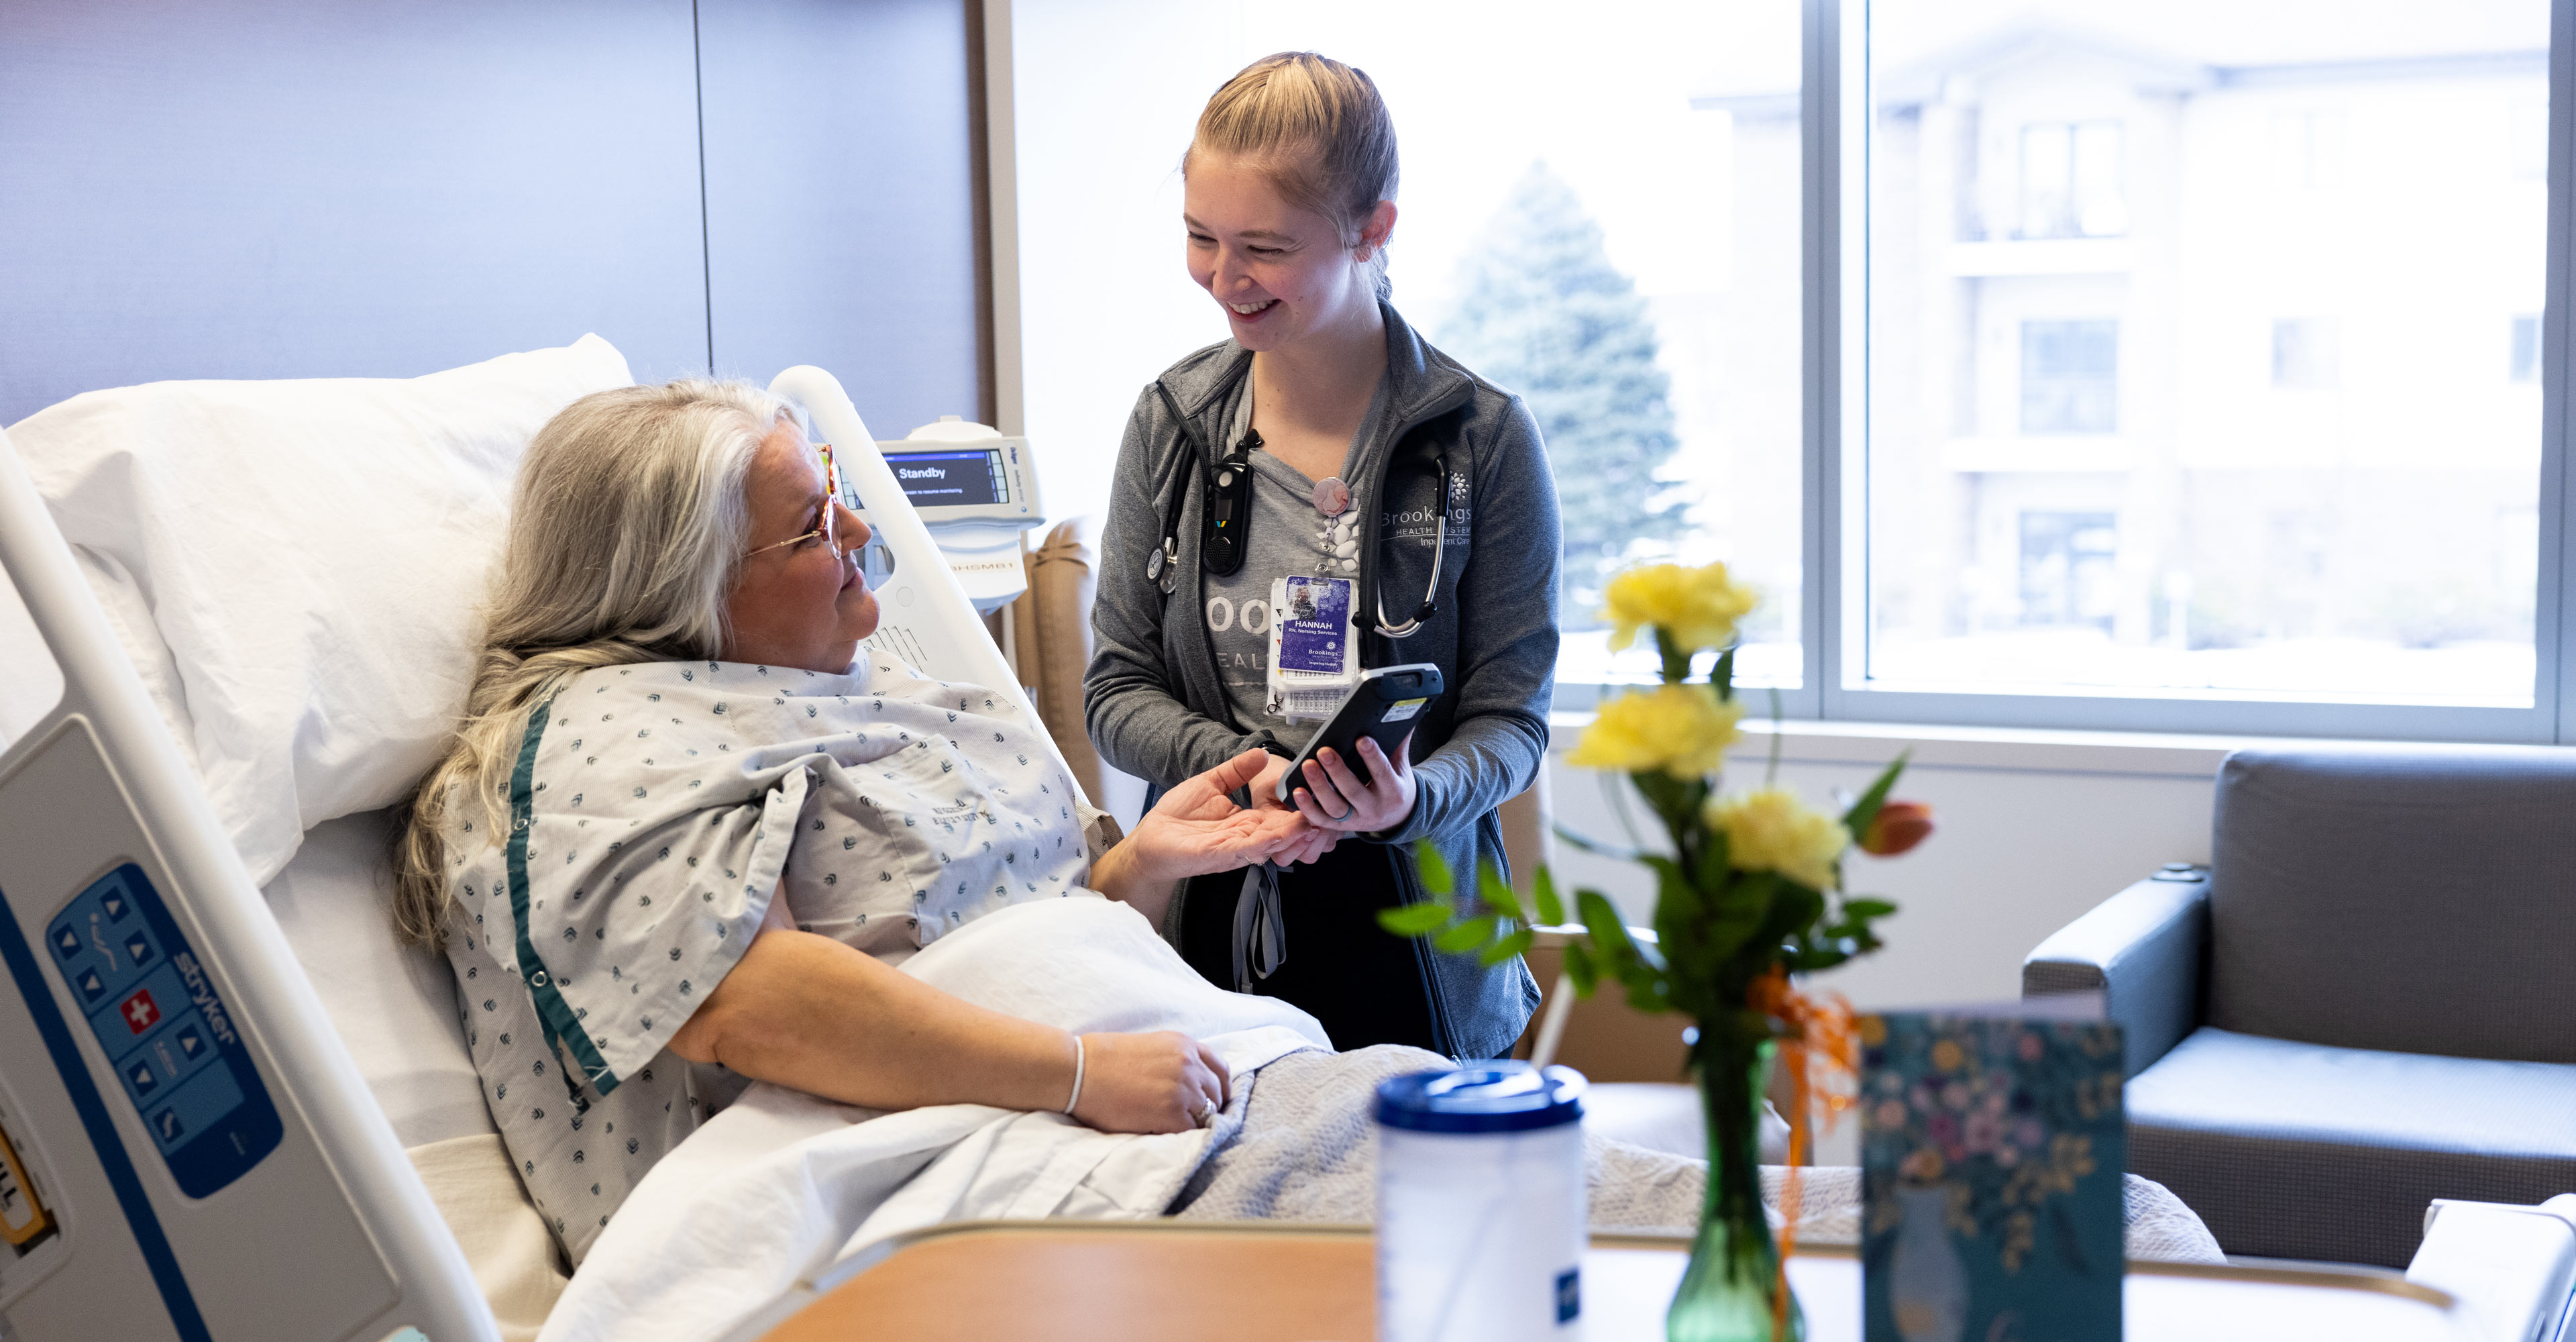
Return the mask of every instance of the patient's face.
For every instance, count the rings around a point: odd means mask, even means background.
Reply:
[[[728,627],[725,660],[839,673],[851,667],[858,642],[874,631],[880,612],[854,560],[870,533],[862,520],[829,496],[820,460],[793,425],[782,425],[762,443],[745,483],[751,523],[746,549],[756,551],[819,527],[824,508],[836,509],[836,539],[829,544],[820,537],[755,553],[745,559],[727,600]]]

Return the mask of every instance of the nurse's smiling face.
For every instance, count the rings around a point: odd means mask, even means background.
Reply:
[[[745,493],[749,511],[748,551],[726,600],[727,632],[723,656],[727,660],[840,674],[851,666],[858,642],[876,629],[879,609],[861,574],[855,557],[871,533],[858,516],[829,496],[821,460],[793,424],[781,424],[763,441],[746,476]],[[817,535],[828,509],[833,517],[833,536]]]
[[[1394,203],[1381,201],[1362,229],[1357,245],[1349,245],[1331,219],[1287,202],[1261,168],[1246,159],[1203,152],[1193,155],[1186,173],[1184,207],[1188,265],[1192,278],[1223,306],[1237,342],[1254,351],[1279,350],[1308,335],[1366,323],[1375,310],[1374,280],[1366,263],[1384,243],[1396,219]]]

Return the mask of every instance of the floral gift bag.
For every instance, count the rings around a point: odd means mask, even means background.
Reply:
[[[1857,1018],[1863,1053],[1858,1105],[1863,1123],[1865,1335],[1869,1342],[1957,1342],[2009,1337],[2025,1342],[2096,1342],[2121,1336],[2124,1124],[2121,1030],[2108,1022],[2016,1019],[1964,1014],[1887,1014]]]

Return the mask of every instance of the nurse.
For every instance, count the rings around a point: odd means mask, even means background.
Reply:
[[[1125,430],[1105,532],[1085,712],[1102,757],[1162,790],[1255,746],[1275,757],[1249,790],[1256,805],[1275,805],[1273,783],[1362,669],[1437,662],[1447,687],[1392,761],[1364,743],[1358,764],[1329,754],[1296,778],[1292,803],[1319,831],[1287,863],[1190,881],[1163,928],[1191,965],[1222,986],[1283,997],[1317,1016],[1340,1048],[1402,1042],[1469,1059],[1508,1052],[1540,996],[1518,958],[1489,968],[1381,930],[1377,911],[1425,899],[1411,848],[1428,839],[1462,877],[1505,860],[1496,808],[1531,784],[1543,762],[1556,651],[1560,534],[1553,483],[1536,423],[1522,402],[1428,345],[1388,301],[1387,248],[1397,217],[1397,147],[1391,117],[1366,74],[1310,52],[1258,60],[1220,88],[1204,109],[1183,164],[1186,268],[1226,316],[1232,337],[1181,359],[1144,390]]]

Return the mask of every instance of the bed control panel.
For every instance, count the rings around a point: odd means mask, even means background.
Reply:
[[[141,868],[128,862],[87,888],[47,925],[47,956],[61,976],[178,1186],[190,1197],[204,1197],[232,1183],[277,1147],[282,1135],[281,1121],[223,1001]]]

